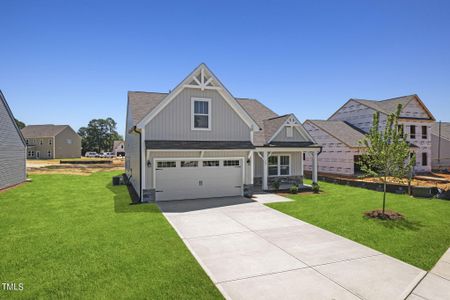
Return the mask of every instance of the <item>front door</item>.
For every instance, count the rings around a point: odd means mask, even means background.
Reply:
[[[40,157],[40,152],[38,151],[36,151],[36,158],[39,159]]]

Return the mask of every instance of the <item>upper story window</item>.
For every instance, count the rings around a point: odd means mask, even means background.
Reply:
[[[192,98],[192,103],[191,129],[194,130],[211,130],[211,103],[210,99],[198,98]]]
[[[422,139],[427,139],[427,126],[422,126]]]
[[[72,144],[72,140],[71,139],[67,139],[66,142],[68,144]]]
[[[416,126],[414,125],[410,125],[410,137],[411,139],[415,139],[416,137]]]
[[[27,138],[26,140],[26,145],[30,144],[29,143],[29,140]]]

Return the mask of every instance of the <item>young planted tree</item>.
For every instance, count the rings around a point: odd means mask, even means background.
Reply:
[[[369,132],[361,142],[366,149],[365,153],[361,155],[361,159],[359,163],[362,171],[371,176],[379,178],[383,183],[384,191],[383,196],[382,217],[385,217],[386,197],[386,188],[388,177],[392,177],[399,180],[411,176],[415,163],[415,155],[411,154],[410,147],[402,130],[398,125],[398,121],[402,106],[400,103],[395,114],[391,114],[387,117],[386,126],[380,129],[380,116],[378,112],[373,115],[373,123]]]

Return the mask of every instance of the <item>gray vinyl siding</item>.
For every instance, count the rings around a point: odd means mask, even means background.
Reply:
[[[292,176],[301,174],[300,169],[300,165],[301,153],[297,152],[277,152],[273,154],[276,155],[289,155],[291,156],[290,169],[290,175]],[[261,158],[258,154],[255,153],[254,164],[255,164],[255,168],[254,177],[262,177],[263,175],[263,162]]]
[[[26,180],[26,165],[25,154],[26,148],[14,124],[14,120],[10,116],[4,103],[0,99],[0,189],[6,188],[10,186],[18,184]]]
[[[129,110],[129,106],[128,104],[127,118],[126,122],[127,124],[126,128],[125,141],[125,169],[127,176],[129,179],[136,192],[140,195],[140,151],[139,147],[140,145],[139,138],[140,136],[136,133],[129,133],[129,132],[133,126]]]
[[[440,159],[438,163],[439,154],[438,156],[439,140],[439,136],[437,135],[432,134],[431,136],[432,144],[432,158],[431,160],[432,168],[449,168],[450,166],[450,141],[446,139],[441,137],[440,146]],[[422,157],[417,157],[417,160],[420,161]]]
[[[203,157],[204,158],[224,157],[243,158],[245,176],[244,183],[249,185],[251,181],[251,170],[250,165],[246,161],[250,151],[205,151]],[[182,157],[191,158],[200,158],[200,151],[157,151],[153,152],[149,152],[148,157],[152,162],[154,158],[184,158]],[[153,186],[152,167],[145,167],[146,188],[152,188]]]
[[[60,159],[61,158],[77,158],[81,157],[81,138],[72,128],[68,127],[57,134],[55,138],[54,158]],[[43,157],[42,154],[41,152],[41,157]]]
[[[309,141],[309,140],[302,136],[299,131],[295,128],[293,128],[293,136],[291,137],[287,137],[287,130],[285,126],[274,138],[273,141],[284,142],[292,142]]]
[[[245,123],[218,92],[213,90],[207,90],[203,91],[195,89],[186,88],[182,91],[158,114],[146,125],[145,130],[146,140],[206,140],[210,141],[214,140],[233,141],[246,141],[250,140],[250,129]],[[211,99],[211,130],[191,130],[191,97]]]

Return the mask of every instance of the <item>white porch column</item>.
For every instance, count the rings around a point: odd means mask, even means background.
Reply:
[[[264,151],[263,154],[263,172],[262,185],[262,189],[264,190],[268,190],[268,155],[267,151]]]
[[[254,153],[255,155],[254,151],[251,151],[250,154],[250,184],[254,185]]]
[[[318,161],[317,156],[318,156],[317,152],[313,152],[312,172],[312,179],[313,183],[317,183],[318,176],[318,172],[317,167],[318,169],[317,159]]]
[[[299,152],[300,156],[300,176],[302,176],[303,178],[304,174],[304,168],[303,153],[305,152]]]

